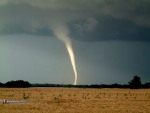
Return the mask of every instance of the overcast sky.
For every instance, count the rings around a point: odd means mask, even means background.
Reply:
[[[55,33],[57,30],[57,34],[66,33],[72,41],[76,61],[78,76],[77,84],[105,84],[120,83],[122,84],[127,83],[132,79],[135,74],[141,77],[142,83],[150,82],[150,0],[35,0],[0,0],[0,82],[6,82],[12,80],[26,80],[32,83],[41,83],[72,84],[74,80],[74,75],[69,56],[64,44],[60,41]]]

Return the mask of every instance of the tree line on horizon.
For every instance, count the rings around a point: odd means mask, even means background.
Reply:
[[[148,83],[142,84],[141,81],[140,77],[136,76],[134,76],[133,79],[128,82],[128,84],[120,85],[122,84],[117,84],[117,83],[109,85],[105,84],[100,84],[99,86],[99,84],[83,85],[79,85],[63,84],[47,84],[49,83],[44,84],[36,83],[37,84],[32,84],[27,81],[20,80],[14,81],[9,81],[5,83],[4,84],[0,82],[0,87],[3,88],[22,88],[37,87],[60,87],[75,88],[129,88],[133,89],[146,88],[150,88],[150,82]]]

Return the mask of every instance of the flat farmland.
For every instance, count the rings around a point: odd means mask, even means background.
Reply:
[[[86,89],[80,88],[0,88],[0,113],[150,113],[150,89],[140,89],[136,90],[128,89],[100,89],[84,88]],[[26,103],[8,103],[4,104],[3,105],[2,100],[16,100],[20,101],[22,100]]]

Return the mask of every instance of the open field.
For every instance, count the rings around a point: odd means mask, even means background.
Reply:
[[[25,100],[29,102],[25,103],[10,103],[4,104],[0,102],[0,113],[150,113],[150,89],[141,89],[137,90],[125,89],[88,89],[66,88],[24,88],[26,89],[18,88],[1,88],[0,91],[0,101],[4,99],[9,100]]]

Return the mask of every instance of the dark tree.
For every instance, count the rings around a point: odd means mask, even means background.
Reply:
[[[3,83],[0,82],[0,87],[3,87]]]
[[[4,84],[4,87],[19,88],[31,87],[31,84],[29,82],[21,80],[16,80],[18,81],[10,81]]]
[[[137,89],[141,88],[142,84],[141,86],[141,82],[140,77],[136,76],[134,76],[134,77],[129,83],[130,88],[133,89]]]
[[[143,84],[143,88],[150,88],[150,82],[148,83]]]

